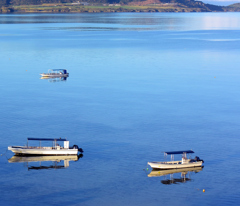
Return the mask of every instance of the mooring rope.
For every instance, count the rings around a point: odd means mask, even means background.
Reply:
[[[8,159],[7,160],[9,159],[7,156],[8,149],[6,149],[6,151],[4,153],[0,154],[0,156],[4,156]]]
[[[0,156],[2,156],[7,155],[5,154],[9,151],[8,150],[7,148],[6,151],[2,154]]]

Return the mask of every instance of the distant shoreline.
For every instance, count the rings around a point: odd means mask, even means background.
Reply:
[[[107,13],[130,12],[145,12],[143,13],[150,12],[190,12],[219,12],[240,11],[234,7],[217,6],[213,5],[204,4],[204,6],[194,8],[190,8],[186,6],[174,4],[164,4],[137,6],[139,5],[89,5],[67,4],[44,4],[40,5],[20,5],[18,6],[0,7],[0,13]]]

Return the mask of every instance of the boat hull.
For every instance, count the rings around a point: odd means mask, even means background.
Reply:
[[[18,146],[11,146],[7,149],[10,150],[16,154],[14,155],[19,155],[28,156],[28,155],[32,156],[37,155],[48,155],[52,156],[59,155],[77,155],[78,153],[78,149],[68,149],[62,148],[58,149],[48,148],[30,148]]]
[[[154,169],[176,169],[185,168],[198,167],[202,166],[202,161],[199,161],[195,162],[191,162],[182,164],[181,162],[148,162],[149,165]]]
[[[69,75],[69,73],[63,74],[56,74],[58,73],[55,74],[51,73],[53,74],[49,73],[41,73],[40,75],[43,77],[53,77],[51,78],[60,77],[68,77]]]

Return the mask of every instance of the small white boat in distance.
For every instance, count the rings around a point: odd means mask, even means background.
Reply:
[[[185,151],[180,151],[164,152],[164,156],[171,155],[171,161],[157,162],[148,162],[149,165],[154,169],[176,169],[185,168],[198,167],[202,166],[202,163],[205,162],[198,157],[197,156],[193,159],[187,158],[187,154],[195,153],[191,150],[187,150]],[[176,154],[180,154],[182,155],[182,159],[178,161],[174,161],[174,155]]]
[[[81,147],[80,149],[77,145],[73,145],[72,147],[69,147],[69,141],[66,140],[68,139],[64,139],[58,138],[60,139],[41,138],[27,138],[27,146],[10,146],[7,148],[16,154],[14,155],[21,155],[25,156],[30,155],[30,156],[39,155],[77,155],[79,151],[80,152],[82,153],[83,151]],[[39,142],[39,146],[29,146],[29,141],[37,141]],[[43,141],[52,142],[52,146],[41,146],[41,144]],[[63,146],[61,146],[57,143],[63,142]]]
[[[69,76],[69,72],[68,74],[66,69],[50,69],[49,68],[48,73],[43,73],[39,74],[43,77],[47,77],[49,78],[53,77],[51,78],[60,77],[67,77]]]

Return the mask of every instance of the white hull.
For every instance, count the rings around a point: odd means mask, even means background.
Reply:
[[[51,78],[56,77],[68,77],[69,75],[69,73],[65,74],[61,74],[55,73],[56,74],[52,73],[41,73],[40,75],[43,77],[53,77]]]
[[[149,165],[154,169],[176,169],[185,168],[198,167],[202,166],[202,161],[194,162],[183,163],[183,165],[181,161],[172,161],[170,162],[148,162]]]
[[[54,149],[52,147],[48,147],[36,148],[37,147],[30,148],[19,146],[10,146],[7,148],[16,154],[14,155],[77,155],[78,153],[78,149],[68,149],[64,148]]]

